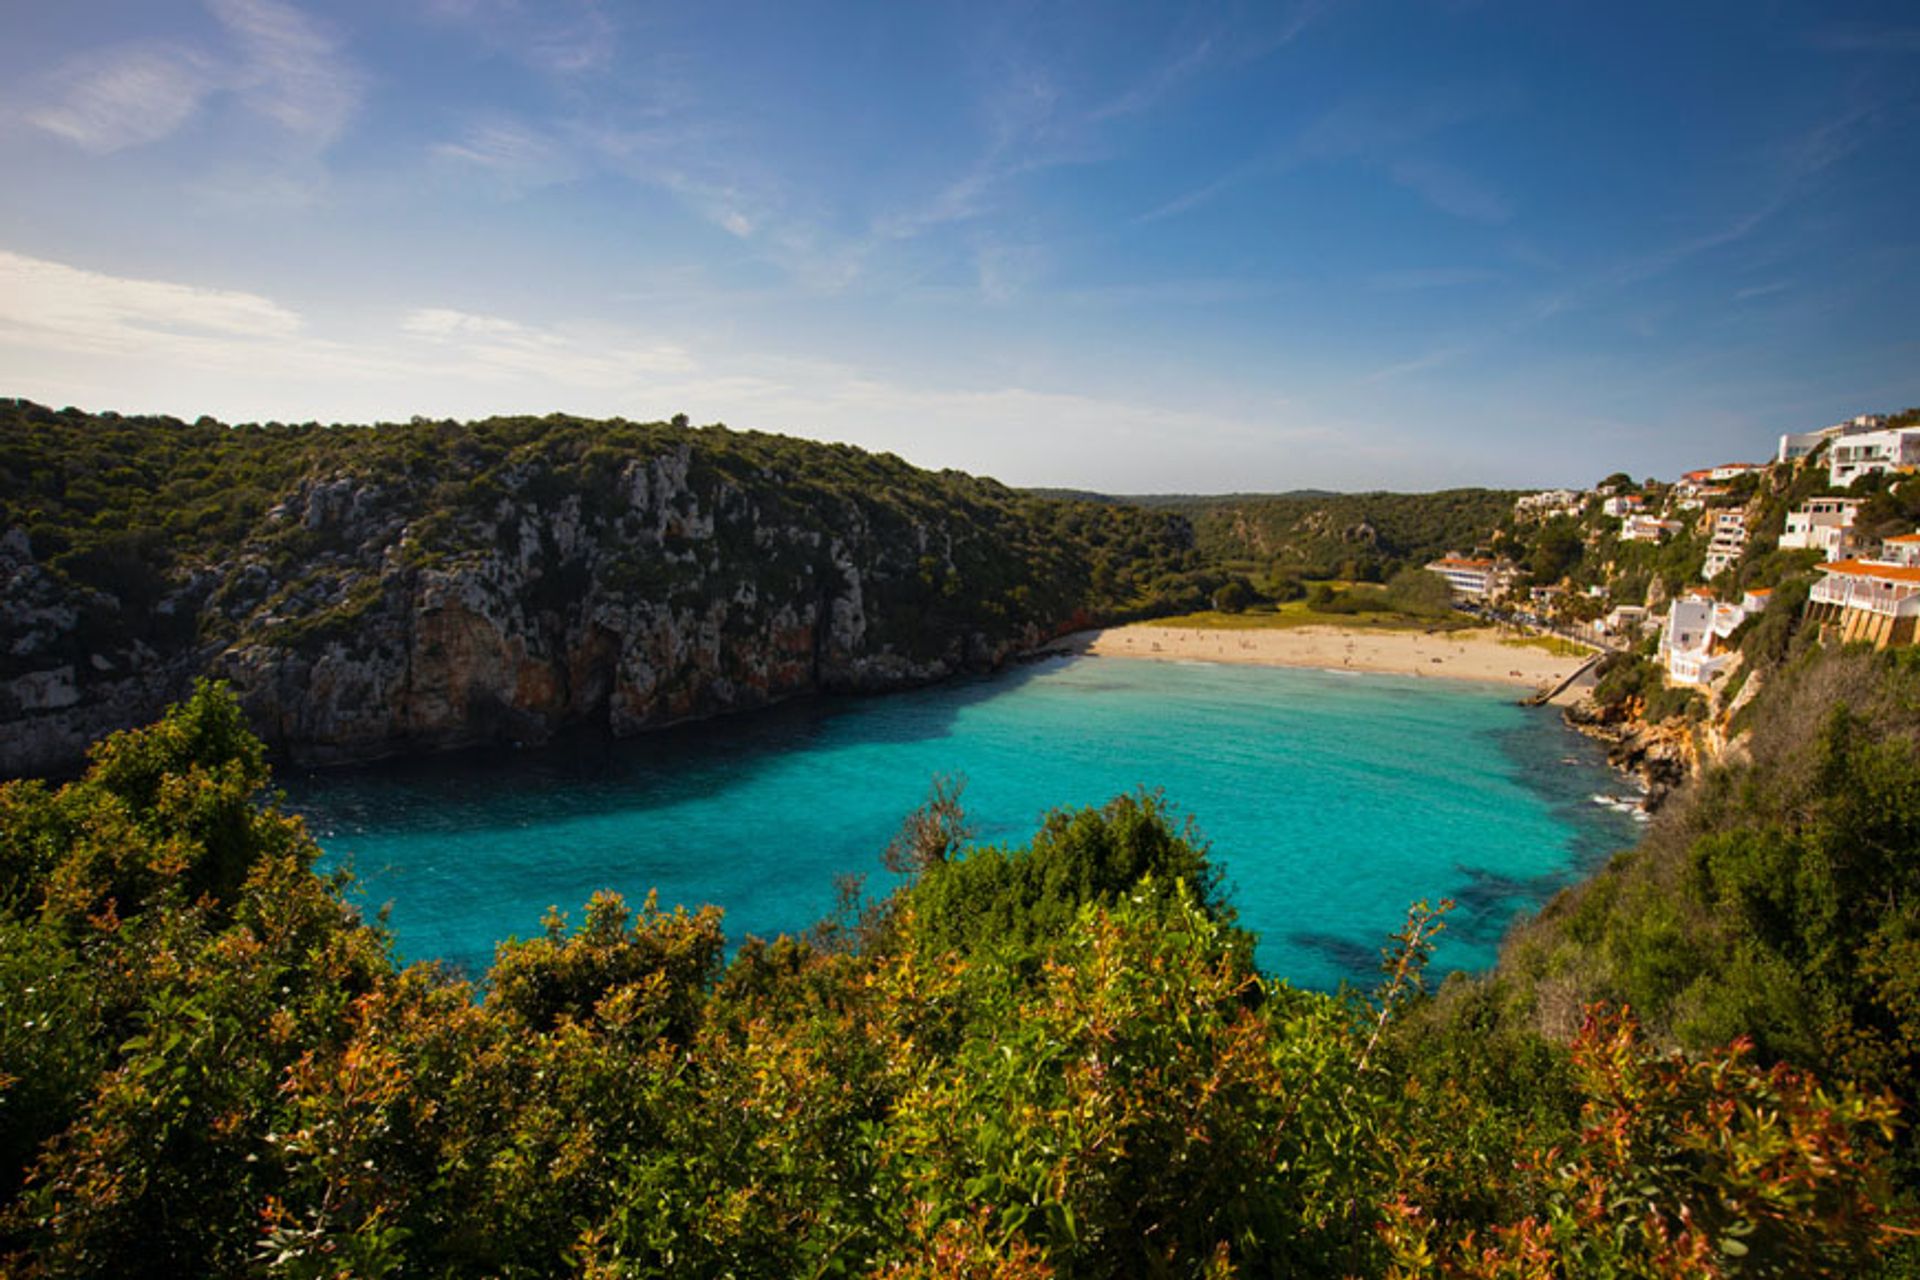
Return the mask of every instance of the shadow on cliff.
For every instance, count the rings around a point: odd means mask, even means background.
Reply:
[[[965,708],[1013,693],[1047,668],[1049,663],[1016,665],[987,676],[963,676],[916,690],[878,695],[807,695],[766,707],[663,728],[629,739],[616,739],[591,731],[575,731],[541,747],[520,749],[486,747],[321,770],[282,767],[278,776],[292,809],[313,815],[323,839],[328,828],[406,827],[464,833],[521,826],[558,815],[569,819],[716,798],[809,750],[877,745],[909,745],[946,737]]]

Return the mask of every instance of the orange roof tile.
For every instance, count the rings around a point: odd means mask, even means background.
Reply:
[[[1920,542],[1920,533],[1909,534],[1893,536],[1882,540],[1887,542],[1910,543]]]
[[[1849,559],[1816,566],[1830,574],[1838,574],[1851,577],[1862,577],[1901,582],[1920,583],[1920,566],[1898,565]]]

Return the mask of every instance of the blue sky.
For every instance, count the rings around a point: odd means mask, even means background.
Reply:
[[[51,403],[242,420],[341,421],[536,412],[691,418],[844,441],[1025,484],[1192,491],[1588,483],[1617,468],[1652,475],[1765,454],[1778,433],[1920,402],[1920,344],[1910,310],[1920,272],[1920,14],[1912,4],[1572,3],[1567,0],[1313,0],[1252,4],[620,4],[580,0],[76,0],[0,13],[0,391]]]

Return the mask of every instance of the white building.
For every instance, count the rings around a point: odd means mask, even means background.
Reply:
[[[1724,483],[1750,473],[1765,470],[1764,464],[1737,463],[1719,465],[1710,469],[1708,475],[1709,480],[1714,483]]]
[[[1660,659],[1672,684],[1705,686],[1724,674],[1738,655],[1725,644],[1745,619],[1764,609],[1771,592],[1763,589],[1744,593],[1739,602],[1720,602],[1706,590],[1689,592],[1671,602],[1660,642]]]
[[[1712,516],[1711,537],[1703,571],[1703,578],[1712,579],[1739,560],[1747,541],[1746,516],[1743,509],[1715,511]]]
[[[1829,561],[1845,558],[1857,549],[1852,530],[1855,517],[1863,499],[1823,497],[1808,500],[1802,507],[1788,513],[1784,530],[1778,544],[1781,549],[1821,550]]]
[[[1810,591],[1806,618],[1842,642],[1868,641],[1878,648],[1914,644],[1920,625],[1920,564],[1882,561],[1841,560],[1820,566],[1825,576]]]
[[[1627,542],[1642,541],[1658,543],[1678,532],[1681,527],[1680,522],[1660,519],[1649,515],[1629,515],[1623,520],[1620,539]]]
[[[1517,520],[1545,520],[1562,515],[1578,516],[1584,506],[1585,493],[1564,488],[1525,495],[1515,500],[1514,514]]]
[[[1620,638],[1636,637],[1646,630],[1649,619],[1648,609],[1641,606],[1621,605],[1611,610],[1602,621],[1602,630],[1609,636]]]
[[[1715,601],[1709,593],[1687,593],[1670,602],[1659,648],[1659,658],[1671,683],[1703,687],[1724,672],[1733,655],[1729,653],[1715,653]]]
[[[1844,487],[1860,476],[1920,466],[1920,428],[1899,428],[1869,432],[1837,438],[1828,452],[1829,483],[1835,487]]]
[[[1609,517],[1622,518],[1642,511],[1646,504],[1645,498],[1638,494],[1616,494],[1605,499],[1602,505],[1602,512]]]
[[[1852,419],[1813,432],[1781,435],[1775,461],[1785,463],[1811,454],[1820,444],[1844,436],[1879,430],[1887,420],[1882,415],[1860,415]]]
[[[1876,562],[1911,567],[1920,565],[1920,534],[1896,535],[1883,540],[1879,553],[1875,558]]]
[[[1712,468],[1708,468],[1683,473],[1673,486],[1674,495],[1678,497],[1694,497],[1711,485]]]
[[[1451,554],[1424,566],[1445,578],[1457,596],[1484,601],[1503,593],[1510,587],[1518,569],[1510,562]]]

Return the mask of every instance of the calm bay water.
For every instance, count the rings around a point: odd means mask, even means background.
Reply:
[[[937,772],[966,774],[966,805],[983,842],[1024,843],[1047,808],[1096,803],[1141,786],[1158,787],[1210,840],[1244,924],[1259,933],[1261,966],[1305,986],[1372,980],[1380,947],[1415,898],[1459,900],[1435,962],[1441,968],[1487,966],[1511,917],[1638,837],[1634,821],[1591,800],[1623,789],[1594,746],[1559,724],[1557,713],[1516,707],[1511,690],[1441,680],[1083,657],[886,698],[813,700],[621,743],[389,763],[370,770],[282,777],[292,808],[304,813],[330,860],[353,867],[367,905],[385,905],[403,958],[447,960],[477,975],[502,937],[533,934],[549,905],[578,915],[595,889],[615,888],[636,902],[654,887],[664,904],[724,906],[730,937],[802,930],[832,909],[837,875],[866,872],[872,891],[885,887],[878,854]]]

